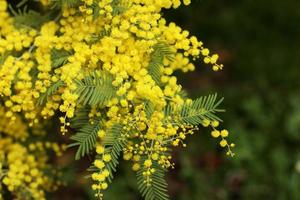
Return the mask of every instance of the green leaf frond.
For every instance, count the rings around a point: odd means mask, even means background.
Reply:
[[[92,38],[89,38],[88,42],[89,44],[93,44],[98,42],[106,36],[109,36],[111,33],[111,29],[104,29],[97,34],[94,34],[90,37]]]
[[[123,128],[123,125],[119,124],[114,124],[110,129],[106,135],[104,139],[103,144],[105,148],[105,154],[107,154],[111,155],[111,161],[106,164],[106,167],[110,173],[109,177],[108,178],[109,182],[111,182],[113,178],[113,173],[116,172],[116,169],[119,163],[119,161],[118,161],[121,154],[126,143],[126,138],[121,136]]]
[[[58,80],[58,81],[51,84],[49,88],[47,88],[46,92],[40,95],[40,97],[38,99],[37,104],[40,105],[45,105],[47,101],[48,98],[56,93],[59,89],[60,88],[64,86],[64,82],[62,80]]]
[[[166,58],[173,61],[174,53],[166,43],[162,42],[159,42],[153,46],[153,51],[151,54],[148,69],[148,71],[151,76],[155,82],[159,85],[160,85],[160,79],[162,75],[162,69],[164,58]]]
[[[51,64],[52,68],[57,68],[67,63],[69,56],[70,56],[74,53],[65,50],[63,49],[58,50],[58,49],[53,48],[51,51]]]
[[[216,117],[216,113],[225,111],[222,109],[217,108],[222,103],[223,99],[224,98],[222,98],[218,100],[217,98],[217,94],[211,94],[213,95],[204,96],[199,98],[195,100],[190,103],[186,103],[179,107],[175,107],[169,104],[165,107],[164,112],[165,112],[165,116],[170,117],[175,122],[180,124],[184,123],[192,125],[198,125],[203,122],[204,118],[213,121],[222,121],[217,115]]]
[[[0,65],[2,65],[10,54],[9,52],[6,52],[1,55],[0,56]]]
[[[114,176],[113,174],[118,169],[116,169],[119,163],[119,158],[126,144],[126,138],[121,136],[122,134],[123,129],[123,125],[119,124],[114,124],[108,131],[105,136],[102,142],[103,147],[104,145],[105,150],[104,154],[109,154],[111,157],[111,161],[107,162],[105,166],[106,168],[109,172],[108,181],[112,182]],[[98,172],[99,170],[98,168],[93,165],[88,169],[88,171],[93,172]],[[101,159],[101,155],[97,155],[95,159]],[[90,176],[91,175],[87,176],[90,177]]]
[[[19,3],[15,6],[18,8],[22,7],[23,6],[29,2],[27,1],[31,1],[29,0],[23,0],[19,1]]]
[[[37,29],[41,27],[41,25],[45,23],[46,22],[51,20],[51,14],[53,13],[46,14],[48,15],[43,15],[40,13],[32,10],[28,10],[26,5],[23,9],[19,8],[16,10],[12,8],[13,7],[9,5],[9,8],[11,12],[14,16],[14,23],[16,27],[25,28],[23,27],[29,28],[33,28]]]
[[[93,11],[93,19],[95,20],[101,15],[99,13],[100,9],[99,5],[99,1],[93,1],[92,6],[91,4],[90,9],[94,10]]]
[[[90,122],[89,114],[91,110],[92,109],[87,106],[83,106],[85,107],[77,108],[76,110],[73,118],[70,119],[70,125],[73,129],[77,130],[84,126]]]
[[[69,145],[69,147],[78,146],[77,153],[76,151],[75,159],[78,160],[83,157],[87,154],[89,154],[91,150],[92,150],[95,148],[97,140],[98,132],[102,126],[102,122],[101,121],[97,121],[93,123],[88,123],[83,126],[79,131],[79,132],[72,136],[71,137],[72,140],[76,141],[76,142]]]
[[[175,115],[174,109],[175,110],[171,104],[169,102],[164,108],[164,115],[167,117],[172,117],[170,116]]]
[[[94,106],[99,105],[103,105],[112,98],[116,95],[116,89],[112,84],[113,79],[112,75],[109,74],[105,72],[97,73],[95,72],[88,75],[82,80],[75,80],[77,87],[75,91],[75,93],[79,95],[79,97],[78,102],[83,104],[84,105],[89,105]]]
[[[151,168],[155,169],[154,173],[148,178],[151,178],[151,182],[149,184],[145,179],[145,175],[144,177],[143,172],[146,170],[142,168],[137,172],[137,178],[138,188],[140,192],[145,199],[146,200],[169,200],[169,197],[167,187],[167,183],[165,177],[165,175],[167,171],[160,166],[157,162],[153,162]]]
[[[81,0],[50,0],[52,5],[52,7],[62,8],[63,7],[70,7],[68,8],[79,6],[81,2]]]
[[[177,93],[182,99],[187,99],[188,97],[188,92],[186,90],[182,89]]]
[[[144,103],[145,107],[145,112],[148,119],[150,119],[152,115],[155,110],[154,105],[151,101],[148,100]]]
[[[127,1],[121,0],[114,0],[111,2],[112,10],[113,8],[112,15],[115,16],[121,14],[126,11],[128,6],[126,2]]]

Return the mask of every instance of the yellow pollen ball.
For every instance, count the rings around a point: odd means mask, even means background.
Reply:
[[[103,159],[106,163],[107,162],[111,161],[111,156],[109,154],[105,154],[103,155]]]
[[[140,169],[140,165],[138,163],[134,163],[136,164],[133,164],[132,169],[134,171],[138,171]]]
[[[219,122],[218,121],[214,121],[210,124],[214,127],[218,127],[219,126]]]
[[[97,168],[101,169],[105,167],[105,166],[104,162],[99,160],[95,160],[94,164]]]
[[[211,132],[212,137],[216,138],[220,136],[220,131],[216,130],[215,130]]]
[[[144,166],[148,168],[152,166],[152,161],[148,159],[149,160],[145,160],[144,162]]]
[[[98,137],[101,138],[103,138],[105,135],[105,131],[104,130],[100,130],[98,133]]]
[[[105,150],[103,146],[97,146],[96,149],[97,154],[103,154]]]
[[[102,183],[101,185],[101,189],[106,190],[108,188],[108,184],[106,183]]]
[[[191,2],[191,0],[183,0],[183,4],[185,5],[189,5]]]
[[[220,141],[220,146],[223,147],[225,147],[227,145],[227,141],[223,139]]]
[[[202,123],[202,124],[204,127],[208,127],[209,126],[211,122],[207,119],[204,119]]]
[[[227,130],[226,131],[225,129],[221,131],[221,136],[224,137],[228,137],[229,134]]]

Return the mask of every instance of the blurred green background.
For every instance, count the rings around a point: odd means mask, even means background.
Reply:
[[[182,83],[192,97],[216,92],[225,97],[223,106],[228,111],[221,116],[224,120],[222,126],[227,128],[231,131],[230,140],[236,144],[235,152],[236,158],[228,158],[208,131],[201,131],[187,141],[188,146],[184,149],[178,149],[174,153],[175,170],[169,172],[168,179],[170,195],[175,200],[258,200],[262,199],[283,200],[295,200],[300,199],[300,151],[299,147],[300,137],[300,61],[300,25],[300,1],[288,0],[194,0],[190,6],[164,12],[165,16],[169,21],[173,21],[202,40],[208,48],[212,51],[220,54],[221,62],[225,64],[225,69],[221,72],[214,73],[201,62],[197,63],[197,71],[180,77]],[[106,200],[139,200],[134,174],[125,163],[120,168],[114,182],[106,193]],[[61,189],[56,195],[57,199],[92,199],[91,191],[79,185],[70,194],[71,188]],[[67,180],[73,183],[79,178],[71,174]],[[76,173],[84,170],[85,166],[80,169],[74,169]]]
[[[203,132],[191,139],[186,152],[178,154],[180,168],[173,177],[176,183],[176,199],[184,200],[221,199],[240,199],[244,200],[261,199],[296,200],[300,198],[300,83],[299,79],[300,73],[299,63],[300,27],[300,2],[291,0],[265,0],[261,1],[247,0],[204,0],[193,2],[191,6],[169,14],[171,18],[176,16],[177,23],[202,39],[211,50],[219,53],[222,60],[225,64],[225,71],[213,75],[201,62],[197,74],[192,74],[184,82],[191,94],[196,96],[214,91],[225,97],[224,107],[228,110],[223,116],[224,124],[231,132],[231,140],[236,143],[235,152],[237,156],[232,159],[227,157],[221,152],[208,132]]]

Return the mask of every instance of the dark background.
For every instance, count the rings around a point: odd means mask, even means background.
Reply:
[[[165,11],[165,16],[169,22],[173,21],[203,41],[211,51],[220,55],[220,61],[225,64],[224,70],[216,73],[199,60],[196,72],[188,74],[179,74],[182,85],[186,88],[191,96],[195,97],[215,92],[226,98],[222,106],[228,111],[221,116],[225,123],[221,126],[230,129],[230,140],[236,144],[235,152],[237,157],[228,158],[223,150],[219,148],[216,140],[211,137],[209,131],[202,130],[187,141],[188,147],[184,149],[175,149],[174,154],[174,161],[176,165],[176,169],[169,172],[168,177],[169,188],[171,199],[178,200],[258,200],[262,199],[283,200],[295,200],[300,199],[300,152],[299,148],[300,136],[300,83],[299,79],[300,37],[300,1],[292,0],[194,0],[189,7],[182,7],[176,10]],[[58,161],[65,169],[63,176],[68,185],[49,197],[49,199],[93,199],[93,195],[89,187],[89,183],[83,177],[87,174],[85,170],[93,158],[86,158],[79,167],[73,160],[74,153],[70,152]],[[127,163],[122,162],[115,179],[110,188],[105,194],[107,200],[140,200],[134,175]]]

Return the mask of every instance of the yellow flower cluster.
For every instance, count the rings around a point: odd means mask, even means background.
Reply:
[[[22,199],[23,191],[31,193],[34,199],[44,199],[44,190],[51,188],[52,182],[41,170],[47,166],[46,157],[39,161],[34,153],[35,149],[50,147],[60,153],[60,147],[48,143],[26,147],[19,143],[29,137],[25,120],[33,131],[41,121],[60,114],[61,132],[66,133],[72,128],[72,122],[82,118],[78,113],[82,108],[88,111],[88,120],[80,122],[82,131],[88,130],[84,126],[96,126],[96,145],[91,139],[84,144],[82,136],[73,138],[78,141],[77,145],[90,145],[81,148],[80,156],[94,148],[97,154],[93,164],[95,172],[91,176],[95,183],[92,188],[98,191],[97,195],[102,197],[102,190],[106,190],[116,163],[116,155],[122,151],[124,160],[131,160],[133,171],[142,171],[144,183],[150,186],[157,166],[166,169],[174,166],[170,152],[172,147],[181,145],[185,146],[184,141],[187,135],[192,134],[198,129],[197,125],[212,126],[212,137],[221,138],[220,145],[228,148],[228,154],[232,155],[230,148],[235,145],[227,143],[228,130],[217,131],[218,118],[209,113],[212,107],[205,108],[194,106],[193,101],[184,97],[182,88],[173,74],[177,71],[186,72],[195,70],[193,60],[201,57],[205,63],[211,64],[213,71],[221,70],[223,65],[217,63],[219,55],[210,55],[208,49],[204,47],[202,42],[172,22],[168,23],[161,15],[162,9],[177,8],[182,4],[189,5],[191,0],[77,0],[74,5],[68,3],[61,5],[61,14],[43,22],[39,28],[28,26],[15,27],[16,19],[7,13],[7,1],[0,0],[0,134],[5,133],[5,137],[0,138],[0,157],[4,164],[0,168],[0,178],[10,191]],[[46,10],[53,8],[52,1],[45,0],[41,1]],[[114,128],[116,124],[121,127],[116,137]],[[13,122],[14,126],[1,120],[6,119]]]
[[[1,170],[2,176],[4,176],[2,182],[12,194],[16,195],[20,199],[28,199],[32,198],[35,199],[45,199],[45,191],[50,191],[56,188],[55,187],[52,178],[45,174],[43,170],[47,169],[47,166],[44,166],[45,164],[44,158],[40,159],[36,156],[28,151],[25,147],[20,144],[16,143],[11,144],[7,143],[8,148],[3,150],[1,146],[1,150],[7,155],[1,161],[5,162],[5,164]],[[4,145],[2,140],[0,146]]]
[[[2,195],[2,184],[18,199],[45,199],[45,191],[52,191],[57,189],[58,184],[52,176],[46,173],[46,170],[53,170],[49,164],[47,164],[48,158],[46,153],[47,149],[52,149],[58,156],[62,155],[62,147],[56,143],[46,142],[47,143],[39,142],[28,142],[29,136],[28,128],[19,116],[14,116],[16,117],[14,121],[5,116],[4,108],[0,106],[0,115],[1,119],[0,126],[0,191]],[[36,127],[36,131],[40,128]],[[40,135],[42,132],[38,132]]]
[[[54,178],[45,173],[45,170],[52,170],[48,164],[48,157],[46,153],[46,149],[53,149],[58,155],[62,154],[61,147],[55,143],[45,143],[41,142],[29,143],[33,136],[42,136],[44,133],[39,124],[34,124],[38,110],[35,110],[36,104],[33,97],[39,94],[33,91],[33,87],[31,73],[35,63],[31,58],[32,45],[37,34],[37,30],[25,28],[17,29],[14,25],[14,20],[7,11],[8,4],[5,0],[0,0],[0,92],[1,96],[0,105],[0,200],[3,193],[3,186],[5,186],[15,199],[45,199],[45,191],[51,191],[56,189],[57,185]],[[23,117],[15,113],[19,113],[24,110],[25,116],[29,121],[27,125],[23,120]],[[33,125],[34,130],[29,133],[28,124]],[[19,52],[14,54],[11,52]]]

